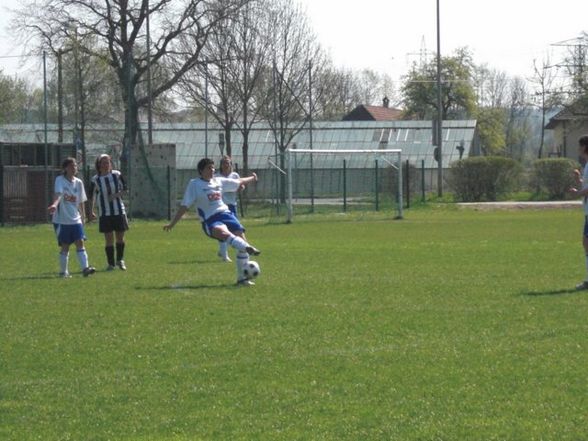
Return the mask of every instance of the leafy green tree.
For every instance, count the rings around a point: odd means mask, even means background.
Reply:
[[[479,108],[476,113],[476,117],[478,125],[478,132],[480,139],[481,149],[484,155],[489,156],[494,155],[498,155],[504,152],[506,145],[506,136],[505,132],[506,124],[506,113],[504,109],[498,108],[484,107],[486,108]]]
[[[471,55],[467,48],[460,48],[451,56],[441,58],[441,69],[442,119],[461,118],[471,116],[475,111],[476,107],[475,94],[471,79],[474,67]],[[431,119],[437,115],[437,65],[434,59],[420,65],[414,64],[409,72],[405,77],[401,89],[407,114],[420,119]]]
[[[14,77],[7,76],[0,69],[0,123],[19,123],[27,121],[28,116],[32,102],[29,92],[29,87],[25,80]]]

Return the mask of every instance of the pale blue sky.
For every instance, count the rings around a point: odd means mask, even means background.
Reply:
[[[554,63],[562,57],[563,49],[554,47],[553,43],[576,38],[582,30],[588,31],[588,0],[559,0],[555,2],[532,0],[441,0],[441,52],[446,55],[461,46],[470,46],[477,64],[484,63],[513,75],[531,76],[533,59],[541,59],[551,51]],[[418,60],[423,40],[428,51],[436,51],[436,0],[298,0],[306,9],[320,41],[329,52],[337,66],[358,69],[365,67],[389,74],[397,80],[412,62]],[[21,50],[7,33],[5,27],[9,19],[4,7],[18,7],[19,0],[1,0],[0,5],[0,56],[19,55]],[[6,73],[23,72],[37,77],[41,74],[38,63],[20,67],[14,58],[0,58],[0,65]]]

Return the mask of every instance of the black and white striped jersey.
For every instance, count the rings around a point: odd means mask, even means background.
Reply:
[[[111,199],[111,195],[125,190],[125,182],[119,170],[112,170],[111,172],[105,175],[94,175],[91,180],[91,189],[90,193],[95,200],[95,205],[99,206],[100,216],[113,216],[125,214],[125,207],[123,201],[119,196]]]

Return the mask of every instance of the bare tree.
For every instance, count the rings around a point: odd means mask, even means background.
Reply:
[[[274,32],[272,43],[271,93],[273,100],[267,108],[265,113],[274,133],[277,145],[280,151],[284,152],[296,134],[303,129],[310,113],[313,109],[308,109],[308,101],[311,84],[309,79],[317,75],[312,75],[317,69],[321,69],[325,59],[320,47],[301,8],[290,0],[279,0],[274,3],[271,19],[274,24]]]
[[[515,77],[510,80],[507,98],[507,102],[505,103],[506,115],[505,140],[508,154],[515,159],[521,160],[527,143],[530,136],[529,117],[530,111],[530,97],[526,82],[521,77]]]
[[[231,129],[236,128],[241,132],[243,139],[242,149],[244,174],[248,171],[249,134],[254,123],[261,119],[261,112],[271,98],[267,92],[267,71],[272,33],[272,24],[268,13],[269,1],[263,0],[256,0],[243,7],[237,14],[225,20],[225,25],[217,30],[209,39],[203,50],[203,57],[206,61],[198,65],[196,69],[186,75],[179,85],[180,90],[187,92],[190,98],[208,111],[223,129],[225,146],[227,154],[232,154],[233,147],[231,137]],[[185,44],[191,44],[189,35],[185,40]]]
[[[486,65],[476,66],[473,70],[473,82],[476,90],[478,106],[480,107],[497,108],[504,107],[507,100],[509,79],[505,72],[490,68]]]
[[[29,37],[29,43],[39,48],[63,46],[63,41],[70,39],[74,31],[82,42],[90,35],[97,44],[96,48],[82,45],[80,50],[107,63],[115,70],[125,108],[124,152],[128,153],[133,145],[137,144],[139,132],[139,109],[172,88],[184,74],[200,61],[200,54],[210,34],[227,18],[250,0],[104,0],[100,2],[92,0],[24,0],[23,6],[17,12],[14,28]],[[143,89],[136,87],[146,79],[149,72],[157,74],[157,66],[172,66],[172,69],[161,69],[159,80],[149,93],[139,93]],[[191,33],[194,37],[194,45],[189,48],[179,48],[178,37],[185,33]],[[146,50],[146,25],[148,17],[151,23],[150,48]]]
[[[537,108],[541,110],[541,130],[540,143],[537,156],[540,160],[543,154],[545,138],[546,113],[559,103],[559,93],[554,93],[555,81],[555,72],[553,71],[549,57],[545,57],[539,65],[536,59],[533,63],[534,69],[534,74],[530,81],[535,87],[536,91],[532,100]]]

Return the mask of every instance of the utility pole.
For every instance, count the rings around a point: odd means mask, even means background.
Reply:
[[[440,0],[436,0],[437,12],[436,16],[437,18],[437,73],[436,77],[437,93],[437,119],[438,121],[436,126],[437,134],[438,170],[438,196],[442,198],[443,192],[443,176],[442,143],[442,131],[443,119],[442,104],[441,81],[441,54],[440,31]]]
[[[149,145],[153,145],[153,129],[152,106],[152,82],[151,69],[150,46],[150,18],[149,1],[147,1],[146,22],[146,47],[147,77],[148,99],[148,104],[147,108],[148,114],[148,141]]]

